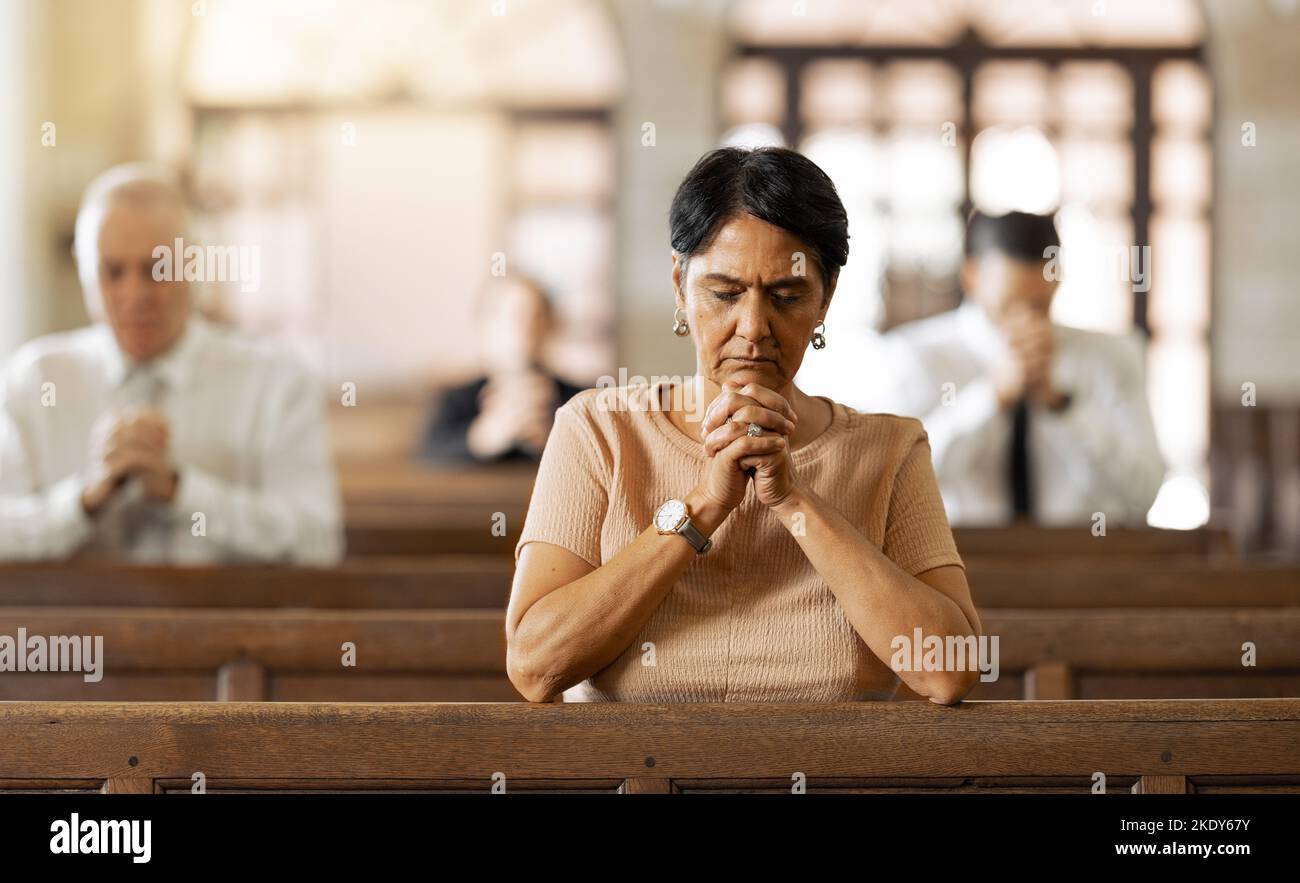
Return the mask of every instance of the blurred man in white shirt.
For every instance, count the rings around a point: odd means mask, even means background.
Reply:
[[[887,398],[891,410],[922,419],[929,436],[935,468],[951,523],[963,525],[996,525],[1022,519],[1055,526],[1086,524],[1100,511],[1109,524],[1143,526],[1165,474],[1146,397],[1143,345],[1139,332],[1116,336],[1058,325],[1048,319],[1057,284],[1047,266],[1060,243],[1051,218],[1015,212],[997,218],[976,213],[969,224],[962,278],[966,300],[957,310],[902,325],[888,335],[899,369]]]
[[[75,229],[75,253],[88,311],[96,322],[90,327],[29,342],[11,359],[0,387],[0,560],[91,558],[148,563],[269,562],[330,565],[342,555],[341,505],[328,451],[320,392],[304,367],[269,344],[241,339],[212,326],[193,313],[186,281],[157,279],[155,247],[172,245],[184,232],[186,213],[182,191],[165,171],[140,164],[113,168],[92,182],[83,199]]]

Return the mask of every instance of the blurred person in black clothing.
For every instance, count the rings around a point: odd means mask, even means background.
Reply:
[[[481,334],[485,375],[468,383],[442,391],[436,402],[422,444],[424,459],[443,464],[539,460],[552,424],[555,410],[581,389],[548,372],[540,358],[557,325],[553,304],[534,280],[519,277],[504,280],[488,289],[480,308]]]

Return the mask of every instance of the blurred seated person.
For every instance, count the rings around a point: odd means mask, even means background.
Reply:
[[[559,378],[543,367],[542,356],[556,325],[553,304],[535,281],[526,278],[510,278],[490,287],[479,306],[481,344],[486,375],[443,392],[437,401],[426,432],[423,449],[425,459],[439,463],[538,461],[552,426],[555,410],[582,389]]]
[[[165,169],[129,164],[106,171],[86,191],[76,220],[74,252],[92,326],[27,342],[11,359],[0,387],[0,560],[68,559],[74,557],[142,563],[286,562],[323,565],[335,563],[342,553],[341,508],[327,446],[319,390],[307,371],[280,349],[218,330],[193,312],[187,283],[159,271],[158,247],[172,248],[185,231],[186,203],[176,180]]]
[[[965,301],[955,310],[901,325],[886,336],[899,353],[897,377],[889,394],[894,411],[921,418],[931,442],[935,468],[949,519],[954,525],[999,525],[1018,519],[1059,526],[1087,524],[1100,511],[1110,525],[1143,526],[1165,475],[1146,395],[1143,342],[1137,331],[1120,336],[1058,325],[1048,318],[1057,283],[1047,263],[1060,247],[1051,217],[1015,212],[995,217],[976,212],[969,221],[962,277]]]

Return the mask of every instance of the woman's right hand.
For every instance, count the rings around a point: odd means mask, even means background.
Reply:
[[[742,468],[740,462],[747,457],[769,455],[788,448],[788,435],[794,431],[794,411],[783,398],[772,391],[751,386],[741,387],[729,381],[723,383],[723,391],[709,406],[703,426],[705,451],[710,458],[700,482],[693,493],[721,509],[727,515],[742,503],[753,471]],[[753,437],[746,435],[749,422],[757,423],[764,428],[763,434]]]

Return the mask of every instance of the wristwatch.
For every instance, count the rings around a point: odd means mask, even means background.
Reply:
[[[678,534],[688,541],[698,554],[703,554],[711,548],[712,540],[704,536],[691,522],[686,504],[682,500],[671,499],[661,504],[654,514],[654,524],[659,535]]]

